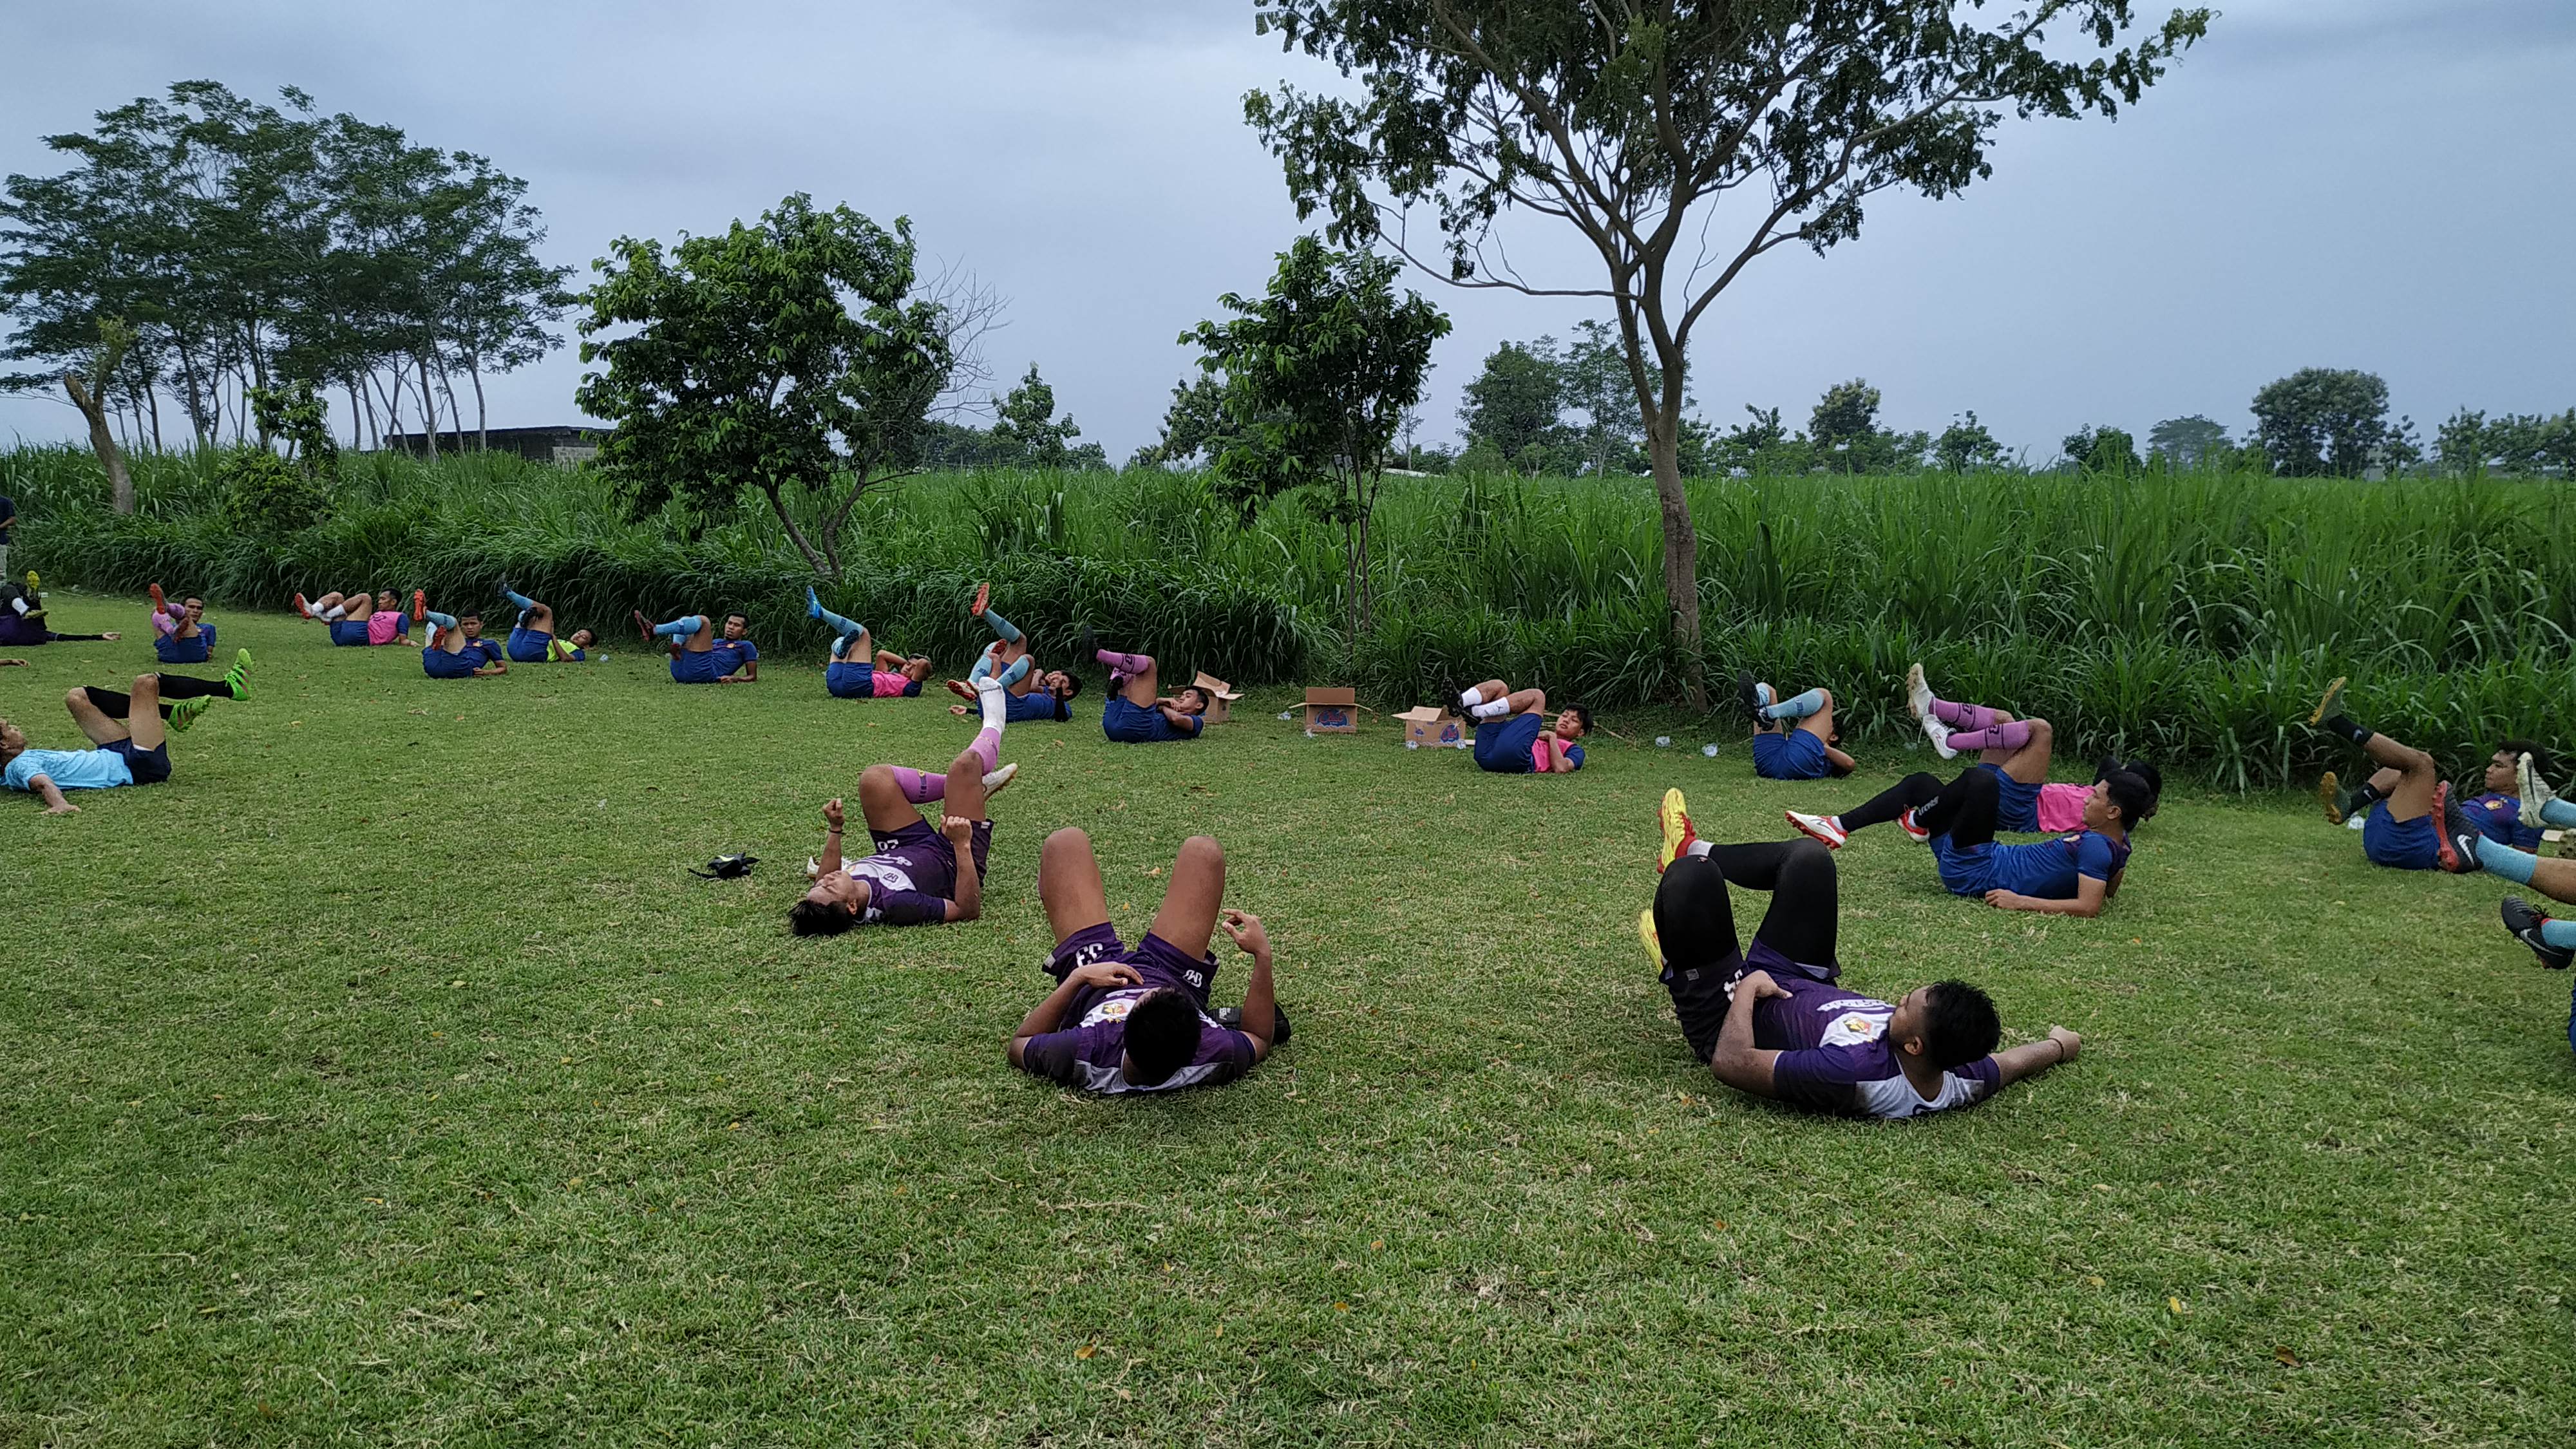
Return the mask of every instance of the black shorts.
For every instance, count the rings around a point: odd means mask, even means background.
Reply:
[[[166,743],[148,750],[137,749],[130,740],[117,740],[100,747],[118,755],[127,763],[135,784],[141,785],[165,782],[171,777],[172,770]]]
[[[1670,994],[1677,1019],[1694,1053],[1704,1064],[1711,1060],[1729,1011],[1733,986],[1747,971],[1741,955],[1731,953],[1726,958],[1701,968],[1665,968],[1661,977]]]

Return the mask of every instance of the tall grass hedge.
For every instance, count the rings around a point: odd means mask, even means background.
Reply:
[[[2348,673],[2355,715],[2465,767],[2508,733],[2576,746],[2576,518],[2569,483],[2547,480],[2301,480],[2197,473],[2121,479],[1995,475],[1709,480],[1694,483],[1708,668],[1720,680],[1744,667],[1787,688],[1834,687],[1848,734],[1888,738],[1906,727],[1893,681],[1921,658],[1949,693],[2051,717],[2071,750],[2146,752],[2239,788],[2283,783],[2348,757],[2300,727],[2317,690]],[[1061,655],[1082,620],[1110,641],[1249,684],[1349,679],[1386,704],[1418,702],[1438,678],[1499,675],[1614,708],[1674,702],[1683,672],[1663,616],[1657,512],[1643,482],[1490,478],[1396,480],[1381,504],[1378,625],[1362,639],[1343,638],[1338,530],[1290,501],[1243,521],[1191,474],[985,473],[921,477],[875,492],[859,506],[847,576],[821,589],[831,606],[871,623],[887,644],[961,664],[987,637],[962,606],[979,577],[1045,652]],[[328,522],[287,533],[228,522],[222,454],[138,457],[139,512],[112,515],[95,462],[77,449],[0,452],[0,491],[20,501],[19,558],[66,583],[138,593],[147,581],[228,603],[280,607],[294,590],[421,586],[446,605],[493,600],[504,579],[614,638],[626,614],[744,608],[765,646],[824,645],[802,616],[809,573],[764,511],[723,520],[625,519],[599,478],[500,456],[345,459]]]

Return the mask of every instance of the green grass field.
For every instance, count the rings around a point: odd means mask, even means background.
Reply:
[[[782,931],[826,799],[875,760],[937,766],[968,734],[937,702],[826,699],[815,641],[775,645],[757,687],[683,690],[628,645],[609,664],[432,683],[409,651],[329,650],[312,624],[222,612],[224,643],[258,650],[257,695],[176,738],[172,785],[88,795],[67,819],[0,797],[11,884],[0,1023],[0,1444],[1697,1443],[2564,1443],[2576,1418],[2576,1088],[2567,989],[2493,924],[2498,882],[2381,872],[2304,802],[2171,791],[2110,913],[2094,922],[2009,916],[1941,894],[1923,852],[1889,829],[1842,851],[1845,980],[1882,995],[1949,974],[1986,983],[2017,1041],[2062,1022],[2086,1034],[2084,1058],[1971,1112],[1899,1126],[1809,1119],[1731,1095],[1693,1062],[1632,933],[1651,891],[1654,802],[1678,783],[1712,837],[1778,837],[1780,808],[1846,805],[1929,756],[1871,751],[1862,780],[1794,787],[1753,781],[1738,732],[1614,717],[1625,734],[1676,733],[1675,751],[1604,741],[1575,778],[1485,777],[1462,754],[1402,752],[1391,729],[1310,741],[1267,692],[1202,743],[1136,750],[1102,741],[1093,689],[1075,726],[1014,726],[984,922],[800,943]],[[1213,832],[1230,853],[1230,901],[1269,920],[1297,1038],[1242,1085],[1158,1101],[1085,1101],[1005,1067],[1002,1042],[1044,986],[1036,845],[1064,823],[1093,832],[1122,929],[1141,932],[1181,839]],[[59,627],[127,629],[123,643],[50,646],[0,676],[0,714],[68,745],[61,691],[148,667],[141,604],[59,595]],[[765,857],[749,882],[700,882],[683,868],[734,848]]]

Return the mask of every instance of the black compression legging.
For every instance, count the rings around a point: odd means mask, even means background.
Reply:
[[[170,716],[169,701],[200,697],[230,697],[230,687],[221,681],[208,681],[185,676],[157,674],[163,701],[159,711],[164,719]],[[130,694],[94,686],[85,686],[84,690],[91,704],[111,718],[121,719],[130,717],[133,701]]]
[[[1940,793],[1943,784],[1930,773],[1916,772],[1855,809],[1842,812],[1836,817],[1846,832],[1896,821],[1907,810],[1930,804]]]
[[[1945,785],[1929,773],[1915,772],[1856,809],[1842,813],[1838,818],[1845,832],[1894,821],[1910,808],[1915,812],[1916,824],[1935,836],[1947,834],[1955,845],[1968,846],[1994,840],[2001,801],[1996,772],[1978,765],[1969,769]]]
[[[1728,886],[1771,891],[1771,904],[1754,936],[1791,961],[1819,965],[1834,963],[1838,923],[1837,872],[1830,852],[1815,840],[1797,840],[1713,846],[1706,857],[1677,858],[1662,876],[1653,906],[1658,937],[1669,966],[1685,970],[1722,962],[1740,950]]]

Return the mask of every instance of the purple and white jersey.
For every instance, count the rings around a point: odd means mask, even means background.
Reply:
[[[1246,1074],[1257,1062],[1251,1037],[1218,1024],[1206,1013],[1207,988],[1216,968],[1212,956],[1193,960],[1151,933],[1131,952],[1105,923],[1074,935],[1061,944],[1048,963],[1048,972],[1060,980],[1076,967],[1095,961],[1126,961],[1142,979],[1141,986],[1082,991],[1068,1004],[1064,1027],[1028,1039],[1022,1049],[1022,1068],[1068,1087],[1104,1094],[1158,1092],[1230,1082]],[[1198,1044],[1189,1062],[1161,1082],[1146,1086],[1127,1081],[1123,1073],[1125,1019],[1137,1003],[1156,989],[1178,989],[1193,1001],[1199,1016]]]
[[[1884,1039],[1894,1006],[1814,978],[1757,942],[1746,965],[1766,970],[1789,997],[1761,1001],[1755,1016],[1756,1046],[1781,1053],[1773,1063],[1773,1090],[1778,1100],[1812,1108],[1884,1119],[1900,1119],[1973,1105],[1991,1094],[2001,1081],[1992,1055],[1944,1072],[1939,1091],[1929,1099],[1920,1096],[1903,1072],[1896,1049]]]
[[[948,840],[925,821],[915,821],[892,833],[872,836],[873,855],[845,860],[842,869],[848,876],[869,882],[870,904],[861,912],[860,923],[900,925],[931,924],[945,919],[945,904],[952,898],[956,882],[955,854]],[[971,848],[980,878],[989,856],[991,822],[978,820],[972,829]]]

